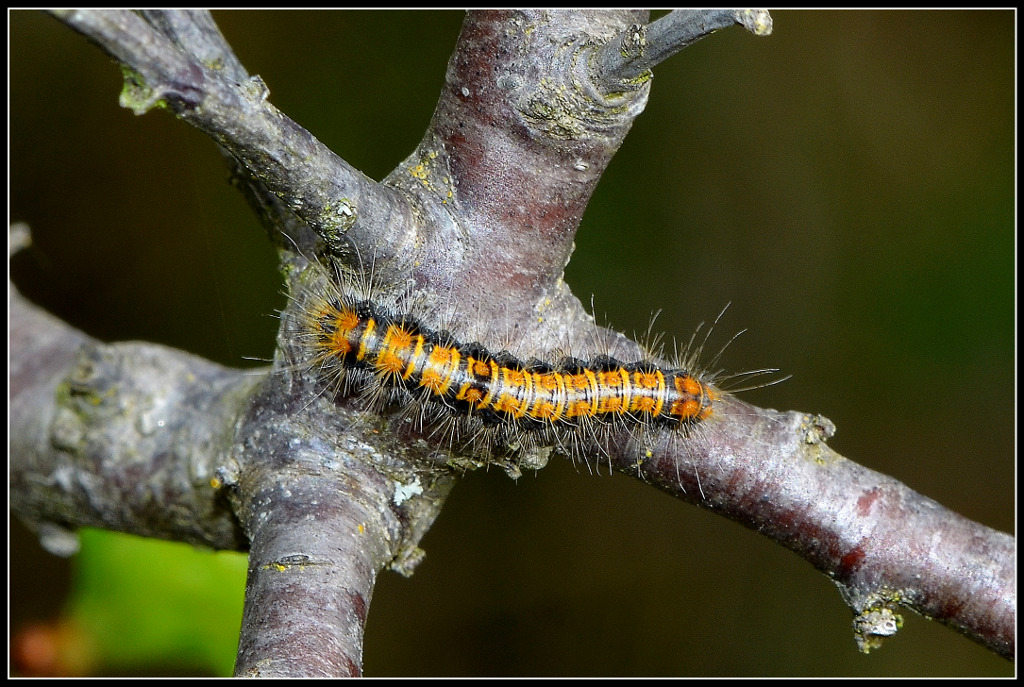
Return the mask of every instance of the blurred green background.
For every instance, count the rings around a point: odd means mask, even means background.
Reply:
[[[839,427],[831,445],[849,458],[888,474],[972,519],[1010,533],[1015,529],[1015,241],[1014,14],[1010,12],[778,12],[773,37],[759,40],[734,27],[694,45],[656,69],[649,104],[605,176],[584,219],[566,279],[585,302],[593,293],[598,314],[623,331],[646,331],[652,311],[662,310],[655,328],[682,340],[731,301],[718,335],[748,328],[722,360],[728,370],[780,367],[792,380],[744,396],[758,405],[823,413]],[[1014,666],[947,629],[908,613],[904,630],[873,655],[858,654],[850,632],[850,615],[832,584],[796,556],[738,525],[678,502],[626,477],[597,477],[560,460],[514,483],[497,470],[467,476],[422,544],[429,555],[411,580],[383,573],[373,597],[364,651],[367,675],[688,675],[1011,676]],[[12,277],[26,295],[97,338],[155,340],[237,367],[272,355],[277,309],[284,303],[272,251],[209,140],[161,111],[138,117],[118,107],[119,69],[101,52],[45,14],[10,12],[10,219],[30,223],[35,244],[12,263]],[[430,117],[462,19],[461,12],[230,12],[214,15],[245,66],[265,79],[273,103],[357,167],[378,180],[414,148]],[[231,639],[240,619],[211,598],[241,603],[244,565],[186,551],[181,563],[160,564],[166,579],[152,579],[150,548],[125,552],[126,537],[90,534],[83,554],[69,564],[43,553],[18,523],[11,523],[11,631],[16,635],[30,623],[74,617],[80,646],[101,646],[91,664],[98,674],[224,672],[232,663],[170,638],[162,650],[131,641],[154,626],[179,627],[165,615],[83,613],[83,608],[114,606],[101,595],[192,612],[196,629],[216,625]],[[201,591],[171,591],[210,565],[236,567]],[[116,569],[145,581],[130,598],[120,577],[95,573],[111,555]]]

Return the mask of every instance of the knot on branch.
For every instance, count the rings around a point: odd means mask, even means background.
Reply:
[[[647,71],[633,79],[618,82],[614,90],[603,89],[596,80],[596,62],[601,43],[592,38],[561,45],[552,57],[556,64],[563,64],[565,68],[552,70],[520,98],[517,107],[532,129],[537,130],[552,138],[562,140],[577,140],[592,136],[604,137],[628,128],[646,106],[651,72]],[[628,49],[642,50],[643,28],[634,24],[638,31],[631,34],[637,38]]]

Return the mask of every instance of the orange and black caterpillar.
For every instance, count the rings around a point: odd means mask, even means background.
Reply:
[[[659,366],[647,361],[626,363],[604,354],[587,361],[568,357],[555,364],[535,359],[523,360],[507,350],[493,354],[481,343],[462,343],[449,332],[428,327],[397,305],[382,305],[382,298],[343,273],[337,277],[321,275],[325,283],[308,293],[302,301],[298,340],[307,360],[337,390],[356,391],[373,404],[415,409],[422,423],[439,429],[457,444],[468,444],[487,453],[509,447],[529,448],[558,445],[574,456],[605,428],[624,427],[643,441],[658,427],[679,431],[684,435],[712,416],[718,391],[692,370]]]
[[[645,362],[627,364],[603,355],[590,362],[568,359],[555,366],[534,359],[525,363],[506,351],[493,355],[479,343],[459,344],[450,334],[425,328],[408,315],[394,316],[368,300],[347,303],[339,299],[326,304],[313,320],[315,343],[327,365],[368,371],[389,388],[403,389],[415,395],[440,402],[457,412],[480,417],[486,423],[512,422],[525,431],[589,420],[628,419],[634,422],[664,426],[692,425],[711,416],[713,393],[709,386],[685,370],[662,369]]]

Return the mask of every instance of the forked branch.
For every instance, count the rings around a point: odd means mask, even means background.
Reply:
[[[672,13],[648,26],[645,11],[492,11],[468,13],[433,119],[418,148],[381,183],[366,178],[270,104],[263,80],[248,75],[204,12],[61,11],[54,14],[120,61],[126,76],[122,104],[140,114],[158,105],[210,135],[234,159],[250,198],[278,246],[297,303],[309,258],[358,262],[371,255],[378,279],[413,285],[424,318],[442,322],[449,303],[472,303],[475,331],[515,331],[537,353],[568,346],[582,357],[610,351],[625,361],[647,356],[633,341],[597,327],[561,279],[583,211],[600,177],[647,101],[652,66],[716,28],[739,22],[760,35],[772,26],[766,12],[710,10]],[[159,373],[173,360],[201,371],[187,402],[217,409],[201,420],[216,429],[191,485],[202,498],[177,514],[204,527],[136,527],[129,518],[115,522],[105,510],[125,510],[115,497],[92,499],[95,481],[117,485],[125,464],[116,439],[93,441],[93,431],[115,421],[137,427],[144,419],[123,406],[91,408],[83,399],[104,398],[99,387],[138,374],[133,349],[99,346],[74,335],[46,369],[33,370],[31,348],[14,346],[19,328],[53,328],[58,341],[62,324],[42,320],[13,296],[12,338],[13,391],[28,411],[11,425],[30,461],[12,464],[12,504],[40,526],[95,524],[222,547],[251,545],[246,607],[237,671],[244,674],[360,674],[362,629],[376,573],[386,565],[408,574],[420,556],[417,544],[439,510],[454,480],[450,455],[393,414],[371,415],[348,402],[318,397],[315,371],[295,369],[288,324],[299,317],[294,303],[285,311],[274,373],[257,379],[214,369],[155,347],[145,352],[158,374],[150,381],[138,380],[145,408],[178,406],[185,391],[169,391]],[[601,432],[581,453],[687,501],[741,522],[800,554],[839,585],[857,620],[858,639],[866,649],[897,628],[900,605],[946,623],[1004,656],[1014,656],[1014,539],[956,515],[896,481],[837,456],[826,444],[835,429],[825,417],[758,409],[725,394],[716,401],[715,418],[694,439],[666,433],[641,452],[629,432]],[[71,407],[72,433],[79,441],[52,441]],[[74,465],[76,480],[57,480],[63,465]],[[51,406],[55,383],[73,391]],[[514,471],[517,456],[498,458]],[[482,462],[470,455],[459,462],[462,467]],[[161,435],[174,444],[188,435]],[[47,492],[62,506],[48,507]]]

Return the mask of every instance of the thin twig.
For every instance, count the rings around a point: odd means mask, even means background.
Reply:
[[[646,80],[645,76],[653,67],[690,45],[719,29],[738,24],[757,36],[768,36],[772,30],[772,20],[767,10],[755,9],[702,9],[698,10],[676,10],[646,26],[637,24],[630,27],[615,39],[608,42],[599,50],[596,61],[597,81],[605,92],[619,91],[625,85]]]

